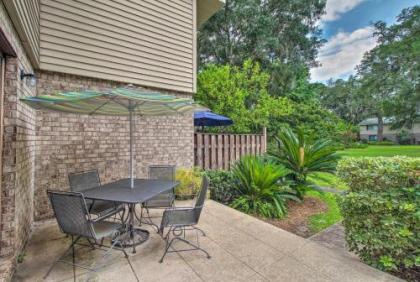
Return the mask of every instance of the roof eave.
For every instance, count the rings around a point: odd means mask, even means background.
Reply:
[[[204,23],[224,5],[225,1],[226,0],[198,0],[197,3],[197,25],[200,26]]]

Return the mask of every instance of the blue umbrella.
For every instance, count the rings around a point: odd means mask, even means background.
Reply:
[[[223,126],[232,125],[233,121],[227,117],[213,113],[214,112],[204,111],[197,111],[199,112],[194,112],[194,126]]]

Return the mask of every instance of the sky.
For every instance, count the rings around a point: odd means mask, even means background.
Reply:
[[[318,60],[322,66],[311,69],[311,81],[325,82],[331,78],[336,79],[340,78],[345,79],[350,75],[355,73],[355,68],[360,62],[365,52],[375,47],[377,41],[373,37],[373,31],[372,24],[380,19],[388,24],[395,24],[396,18],[402,9],[416,5],[420,5],[420,0],[327,0],[326,13],[322,18],[320,24],[323,31],[323,36],[328,42],[324,44],[319,51]]]

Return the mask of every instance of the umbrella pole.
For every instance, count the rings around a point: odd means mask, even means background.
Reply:
[[[133,174],[134,174],[133,155],[133,134],[134,126],[133,113],[132,109],[129,109],[129,113],[130,133],[130,172],[130,188],[134,189],[134,179]],[[131,100],[130,103],[131,105]]]

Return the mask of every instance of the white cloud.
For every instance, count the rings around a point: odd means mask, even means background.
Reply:
[[[370,27],[363,27],[365,28],[358,29],[350,33],[340,32],[331,38],[320,50],[318,58],[321,64],[320,67],[311,69],[311,81],[325,81],[331,78],[342,78],[354,73],[354,69],[360,62],[365,52],[371,49],[376,45],[376,41],[373,35],[374,28]]]
[[[326,13],[322,18],[322,22],[331,21],[337,20],[343,14],[351,10],[365,0],[327,0],[326,7]]]

